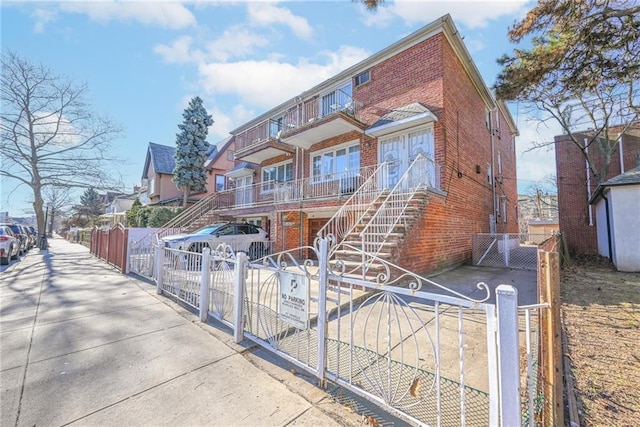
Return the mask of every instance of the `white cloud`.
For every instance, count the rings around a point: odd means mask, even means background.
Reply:
[[[56,10],[41,8],[37,8],[32,15],[35,20],[34,28],[34,32],[39,33],[43,33],[45,29],[46,24],[55,20],[57,16]]]
[[[313,30],[306,18],[295,15],[287,8],[279,7],[271,3],[251,2],[247,4],[247,10],[249,23],[256,26],[269,27],[275,24],[281,24],[287,26],[300,38],[307,39],[313,35]]]
[[[154,46],[153,51],[161,56],[164,61],[168,63],[187,63],[200,61],[203,57],[203,53],[196,49],[191,50],[192,41],[192,37],[188,36],[181,36],[175,40],[171,45],[158,44]]]
[[[314,63],[307,60],[302,60],[295,64],[280,62],[273,60],[262,60],[242,61],[230,63],[207,63],[199,65],[200,82],[203,88],[210,93],[224,93],[237,94],[246,104],[264,107],[271,107],[308,89],[312,86],[329,78],[368,56],[368,52],[358,48],[343,46],[338,51],[324,54],[329,60],[324,64]]]
[[[225,111],[221,110],[216,106],[207,109],[214,119],[214,124],[209,130],[209,141],[215,143],[229,136],[230,131],[247,122],[256,116],[256,113],[242,105],[236,105],[229,111]]]
[[[178,2],[119,1],[94,1],[80,2],[68,1],[59,3],[60,10],[64,12],[84,14],[93,20],[102,23],[107,23],[111,21],[138,22],[147,25],[153,25],[171,29],[178,29],[196,25],[196,17],[184,5]]]
[[[452,16],[456,23],[460,23],[469,28],[486,27],[491,20],[497,19],[503,15],[521,15],[525,5],[530,0],[496,0],[492,1],[478,0],[451,1],[431,0],[421,1],[409,0],[396,0],[395,2],[379,7],[376,12],[369,12],[362,8],[361,13],[364,23],[369,26],[387,26],[396,18],[400,18],[408,25],[430,22],[448,13]]]
[[[210,57],[220,61],[225,62],[232,57],[242,57],[250,54],[254,52],[254,48],[259,47],[264,47],[269,44],[269,40],[262,35],[250,31],[246,28],[241,26],[232,26],[224,31],[224,33],[217,39],[207,44],[207,49]]]
[[[538,119],[530,118],[519,124],[520,135],[516,140],[517,167],[518,179],[520,188],[526,188],[534,182],[544,181],[545,177],[556,174],[555,157],[554,145],[552,144],[539,148],[532,148],[542,144],[554,142],[554,136],[562,134],[563,132],[559,124],[551,120],[547,121],[548,124],[541,124]]]

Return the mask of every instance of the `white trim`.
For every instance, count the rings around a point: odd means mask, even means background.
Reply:
[[[316,151],[310,151],[309,153],[311,160],[314,156],[321,155],[322,155],[327,152],[338,150],[342,148],[348,147],[361,144],[360,143],[359,139],[354,139],[354,140],[324,148]]]
[[[430,130],[432,135],[434,135],[434,127],[433,122],[427,122],[429,123],[418,125],[412,127],[399,130],[383,135],[383,137],[378,138],[379,144],[389,139],[399,136],[407,135],[407,136],[411,133],[419,132],[423,130]],[[435,138],[434,140],[434,146],[435,144]]]
[[[376,137],[387,136],[391,134],[401,132],[426,124],[430,124],[439,120],[431,111],[427,110],[427,111],[396,121],[370,128],[365,131],[365,134]]]

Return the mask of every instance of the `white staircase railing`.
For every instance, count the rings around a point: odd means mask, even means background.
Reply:
[[[382,163],[377,168],[340,208],[326,224],[318,231],[317,236],[321,238],[325,238],[331,234],[335,239],[335,243],[341,242],[355,227],[360,221],[370,207],[371,203],[378,197],[381,192],[381,183],[385,182],[382,178],[387,175],[388,163]],[[337,247],[334,243],[333,250]]]
[[[185,228],[194,222],[198,218],[217,208],[219,204],[219,195],[214,193],[200,200],[195,204],[185,210],[162,226],[159,230],[144,236],[140,240],[146,239],[149,235],[153,234],[158,240],[166,236],[183,232]]]
[[[408,227],[407,218],[407,209],[418,190],[429,188],[435,188],[437,184],[436,177],[438,176],[437,165],[430,159],[423,155],[419,155],[412,163],[359,234],[363,260],[363,269],[366,257],[370,261],[380,253],[385,243],[399,223]]]

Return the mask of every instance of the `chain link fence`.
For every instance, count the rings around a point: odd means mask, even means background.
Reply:
[[[473,264],[480,266],[498,267],[528,270],[536,270],[537,262],[537,246],[552,236],[545,234],[509,233],[502,234],[480,233],[474,235],[472,244]]]

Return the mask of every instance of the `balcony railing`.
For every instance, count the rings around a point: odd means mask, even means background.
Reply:
[[[300,179],[286,182],[278,183],[275,187],[275,203],[282,203],[314,199],[319,199],[335,197],[347,197],[354,193],[371,175],[375,170],[377,166],[369,166],[352,171],[346,171],[325,175]]]
[[[322,118],[338,112],[341,112],[355,117],[359,104],[348,94],[339,89],[322,96],[317,95],[304,101],[298,103],[287,110],[278,119],[268,119],[236,135],[236,151],[239,152],[252,146],[264,143],[270,140],[278,140],[281,136],[311,123]]]

